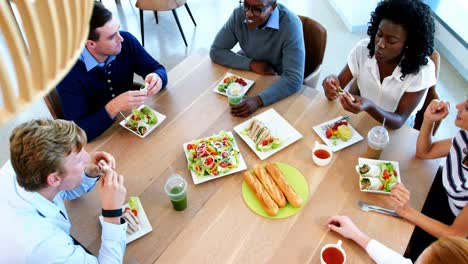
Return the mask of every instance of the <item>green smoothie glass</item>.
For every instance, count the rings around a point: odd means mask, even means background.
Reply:
[[[231,83],[226,90],[226,94],[228,98],[228,102],[230,106],[234,106],[238,104],[243,100],[243,96],[242,87],[237,83]]]
[[[165,190],[172,203],[174,209],[178,211],[182,211],[186,209],[187,207],[187,193],[186,195],[187,183],[186,181],[182,176],[178,175],[171,175],[167,180],[165,186]]]

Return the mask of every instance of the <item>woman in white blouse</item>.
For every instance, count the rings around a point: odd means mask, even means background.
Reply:
[[[347,64],[338,76],[331,75],[325,78],[322,84],[326,97],[330,100],[339,99],[344,109],[353,113],[365,111],[381,123],[385,117],[387,126],[393,129],[400,128],[412,113],[422,106],[422,102],[428,88],[436,84],[435,67],[429,56],[433,53],[434,35],[434,23],[431,13],[430,8],[419,0],[389,0],[380,2],[372,14],[367,32],[370,38],[360,41],[349,54]],[[346,87],[354,78],[357,85],[349,85],[350,89],[343,92],[342,87]]]
[[[396,252],[375,240],[370,238],[359,229],[352,221],[349,217],[337,215],[329,218],[327,222],[328,229],[336,232],[345,237],[354,241],[362,247],[377,264],[409,264],[413,262],[409,259],[405,258]],[[468,240],[463,238],[455,237],[445,237],[440,239],[429,246],[420,254],[415,263],[428,264],[463,263],[468,263]]]

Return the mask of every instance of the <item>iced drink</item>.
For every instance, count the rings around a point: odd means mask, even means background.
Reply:
[[[368,146],[367,150],[366,157],[372,159],[379,159],[380,156],[384,148],[385,148],[389,141],[389,135],[387,130],[382,126],[375,126],[369,131],[368,136]]]

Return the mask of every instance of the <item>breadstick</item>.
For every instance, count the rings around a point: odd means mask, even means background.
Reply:
[[[274,162],[266,165],[266,170],[269,172],[273,179],[277,184],[284,194],[289,202],[295,207],[297,208],[301,207],[303,201],[301,196],[297,194],[290,184],[287,181],[284,177],[281,171]]]
[[[260,182],[248,171],[245,171],[243,177],[244,175],[244,179],[256,196],[261,203],[267,214],[271,216],[274,216],[278,214],[279,209],[277,205],[272,199],[268,193],[264,188]]]
[[[283,194],[275,182],[262,165],[256,164],[253,169],[255,174],[255,175],[263,185],[266,190],[270,196],[280,208],[284,207],[287,203],[285,198]]]

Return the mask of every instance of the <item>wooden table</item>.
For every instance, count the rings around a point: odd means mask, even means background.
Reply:
[[[334,154],[332,163],[325,167],[317,167],[311,160],[311,148],[319,136],[312,130],[313,126],[346,113],[338,102],[327,102],[321,89],[304,88],[303,91],[255,112],[258,114],[272,107],[302,134],[303,138],[267,159],[268,162],[281,161],[289,164],[300,170],[309,184],[310,198],[303,210],[293,217],[279,220],[271,220],[256,215],[245,206],[241,193],[242,174],[238,173],[198,185],[194,185],[188,170],[182,144],[223,130],[228,131],[246,119],[234,117],[230,113],[226,97],[216,94],[212,90],[225,73],[229,71],[256,81],[248,94],[255,94],[274,82],[279,77],[258,75],[254,73],[229,69],[211,62],[207,55],[193,55],[169,72],[169,86],[147,104],[168,117],[163,124],[145,139],[141,139],[116,124],[86,148],[90,151],[98,149],[112,153],[117,161],[117,171],[125,176],[125,182],[129,196],[139,196],[153,228],[153,232],[127,245],[125,260],[143,263],[268,263],[277,262],[298,263],[320,263],[320,248],[327,243],[334,243],[341,238],[349,263],[371,262],[365,251],[353,242],[327,230],[323,224],[330,215],[340,214],[350,216],[363,231],[397,251],[403,253],[415,226],[403,220],[375,213],[361,211],[356,203],[358,199],[385,206],[388,196],[360,192],[354,167],[367,148],[366,139]],[[438,161],[423,161],[415,158],[417,131],[407,127],[390,132],[390,143],[380,158],[399,161],[402,181],[412,191],[411,205],[420,211],[438,166]],[[89,195],[67,204],[75,237],[96,254],[100,245],[100,226],[97,219],[100,212],[100,202],[95,189]],[[189,182],[188,193],[189,207],[182,212],[175,211],[163,190],[165,179],[174,172],[181,174]],[[365,139],[369,129],[377,124],[368,114],[362,113],[351,117],[349,121]],[[236,133],[235,138],[249,168],[261,161]]]

